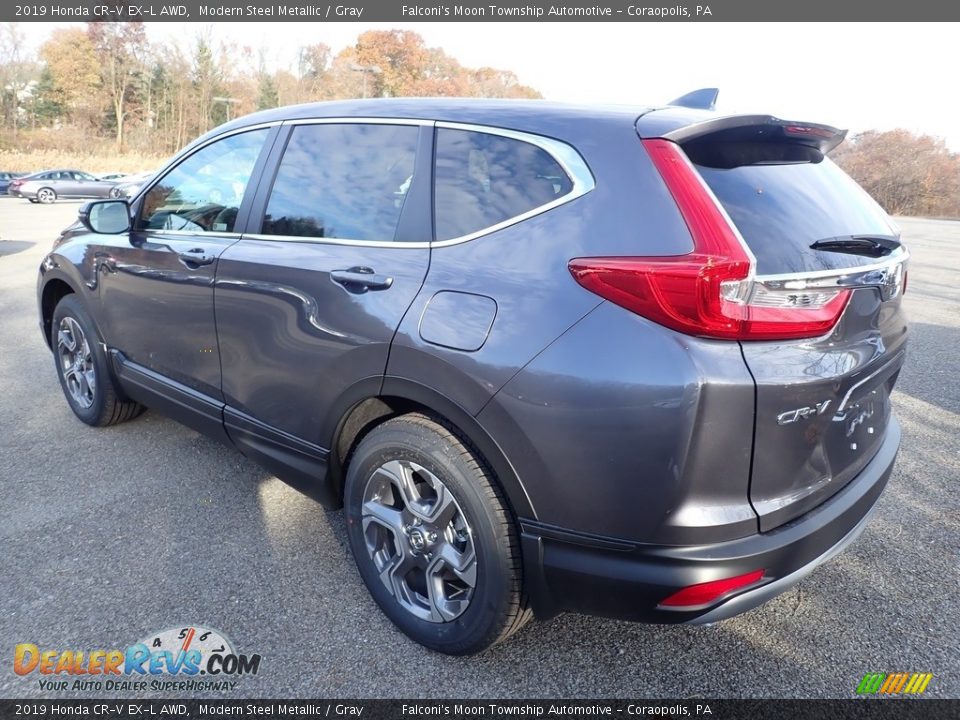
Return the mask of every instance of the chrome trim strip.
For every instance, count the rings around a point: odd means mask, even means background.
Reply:
[[[177,230],[145,229],[132,232],[142,233],[149,238],[169,236],[180,237],[178,236],[197,238],[197,239],[208,238],[239,239],[243,234],[231,232],[217,232]]]
[[[363,117],[320,117],[316,118],[299,118],[281,121],[283,125],[295,126],[300,125],[329,124],[400,125],[421,126],[433,126],[436,121],[423,119],[405,118]]]
[[[244,233],[241,239],[275,242],[287,242],[340,245],[360,247],[399,248],[415,248],[422,249],[431,247],[431,243],[427,241],[407,242],[383,241],[371,241],[350,239],[307,236],[292,236],[250,233]]]
[[[875,288],[879,290],[883,301],[893,300],[901,294],[906,264],[910,253],[901,246],[883,261],[863,266],[840,269],[789,274],[783,274],[754,277],[754,283],[773,291],[804,291],[814,289],[831,289],[835,290],[865,288]]]
[[[910,255],[907,249],[902,246],[881,261],[868,265],[837,269],[791,273],[785,273],[755,276],[755,281],[766,283],[772,283],[806,280],[820,280],[829,281],[824,284],[809,284],[805,287],[826,287],[830,286],[829,280],[841,280],[858,277],[869,273],[887,269],[891,266],[908,260]],[[836,282],[835,285],[843,287],[856,287],[845,283]]]

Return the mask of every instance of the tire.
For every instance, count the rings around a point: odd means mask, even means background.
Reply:
[[[107,196],[111,199],[116,199],[121,197],[119,188],[115,186],[115,187],[111,188]]]
[[[118,424],[131,419],[142,413],[144,409],[142,405],[124,398],[110,371],[106,356],[93,323],[85,307],[74,295],[68,295],[59,302],[54,311],[51,327],[51,346],[53,350],[56,369],[65,398],[76,416],[83,422],[92,426],[100,427]]]
[[[38,203],[45,204],[51,204],[57,201],[57,193],[52,188],[44,187],[38,190],[36,195]]]
[[[524,597],[520,545],[513,518],[489,470],[465,440],[449,428],[424,415],[416,413],[395,417],[370,430],[350,457],[345,485],[345,504],[349,542],[361,576],[375,601],[388,618],[413,640],[433,650],[450,655],[466,655],[479,652],[515,634],[533,616]],[[414,505],[425,515],[441,519],[434,524],[416,517],[408,524]],[[405,576],[390,569],[419,565],[427,565],[422,579],[416,566]],[[397,489],[412,480],[414,489],[403,496]],[[418,591],[428,586],[441,589],[425,595]],[[472,555],[475,560],[471,570],[464,561]],[[419,497],[419,503],[409,503],[410,497]]]

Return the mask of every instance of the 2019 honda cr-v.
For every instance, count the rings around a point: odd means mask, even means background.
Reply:
[[[531,618],[570,610],[658,623],[709,622],[742,612],[781,592],[852,541],[864,526],[890,474],[901,436],[888,399],[904,359],[907,329],[901,306],[907,256],[894,223],[826,154],[844,135],[830,126],[751,115],[719,116],[696,96],[673,105],[635,109],[568,106],[540,102],[393,99],[316,104],[266,111],[224,124],[187,147],[131,199],[90,202],[41,264],[38,290],[42,332],[53,352],[65,397],[79,419],[96,427],[129,420],[148,405],[229,444],[333,509],[344,504],[349,540],[362,578],[384,613],[413,640],[445,653],[472,653],[509,636]]]

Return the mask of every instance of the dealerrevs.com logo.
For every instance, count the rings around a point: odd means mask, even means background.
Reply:
[[[123,649],[65,650],[44,648],[32,643],[21,643],[15,646],[13,668],[17,675],[36,678],[41,691],[99,691],[114,692],[154,690],[167,691],[234,690],[238,684],[235,677],[258,674],[262,658],[260,654],[241,654],[236,652],[232,643],[220,632],[198,626],[187,626],[156,633]]]

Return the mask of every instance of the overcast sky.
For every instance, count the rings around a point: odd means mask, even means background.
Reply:
[[[592,103],[662,103],[697,87],[720,87],[719,111],[758,111],[792,119],[822,122],[857,131],[899,127],[944,137],[954,151],[960,151],[960,95],[955,76],[960,66],[960,25],[948,23],[931,24],[595,23],[264,23],[225,22],[206,26],[198,24],[146,23],[151,39],[189,43],[198,31],[211,27],[215,39],[231,40],[255,48],[266,47],[268,58],[279,67],[295,68],[297,47],[322,41],[338,51],[367,29],[415,29],[430,46],[440,46],[468,67],[492,66],[515,71],[522,82],[538,89],[548,99]],[[53,28],[52,24],[26,23],[22,26],[34,45],[41,43]]]

